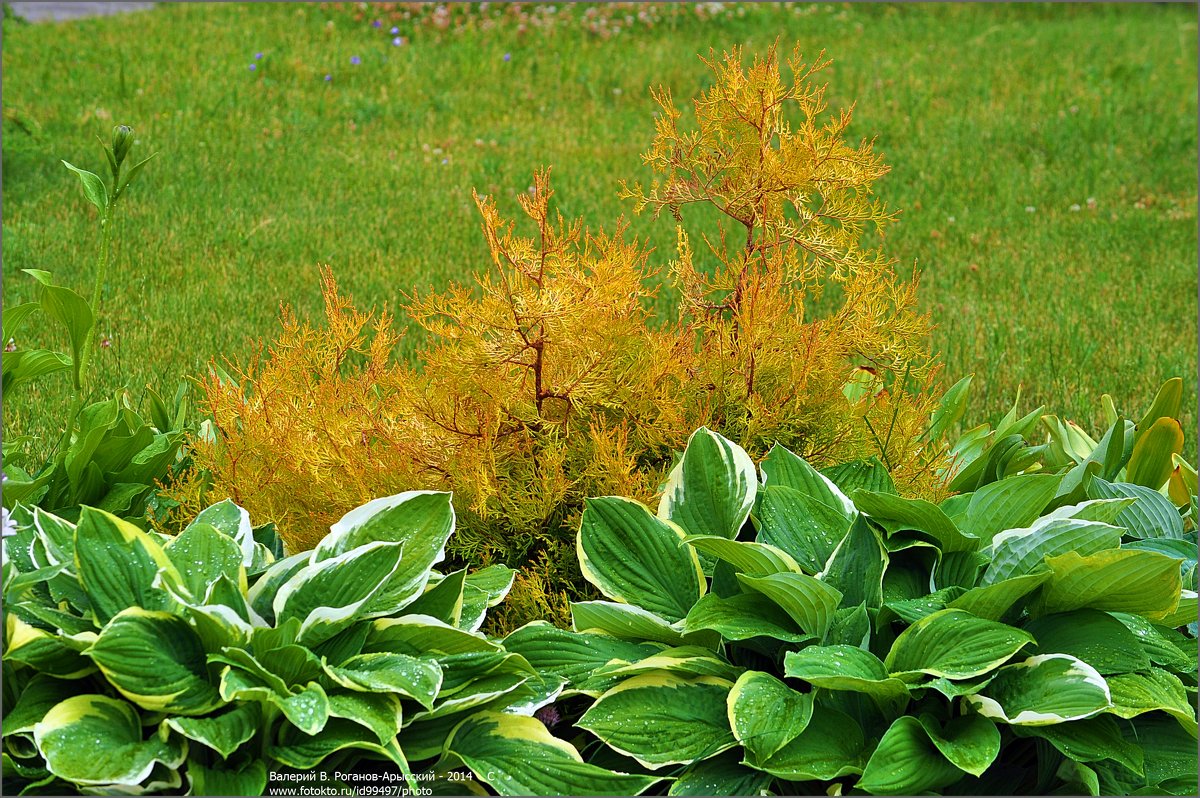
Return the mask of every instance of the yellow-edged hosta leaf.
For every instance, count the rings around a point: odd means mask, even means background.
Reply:
[[[1113,549],[1087,555],[1071,552],[1045,559],[1053,576],[1043,587],[1036,607],[1043,613],[1063,612],[1083,608],[1139,614],[1152,619],[1161,619],[1174,610],[1179,602],[1181,583],[1179,561],[1157,552],[1122,549]]]
[[[831,707],[820,707],[814,714],[803,732],[766,761],[756,764],[762,770],[787,781],[829,780],[862,773],[869,755],[861,727],[849,716]]]
[[[1031,573],[1042,568],[1045,558],[1072,552],[1087,555],[1119,546],[1122,529],[1109,524],[1072,518],[1057,518],[1047,515],[1029,527],[1001,532],[994,537],[992,560],[981,581],[983,586]]]
[[[835,612],[842,600],[842,594],[837,589],[822,581],[802,573],[782,573],[759,577],[752,577],[737,573],[737,579],[741,585],[768,598],[786,612],[804,632],[822,638],[829,628]]]
[[[798,736],[809,723],[813,712],[812,694],[800,693],[768,673],[748,670],[737,679],[727,697],[727,711],[730,725],[737,740],[745,749],[751,761],[765,761]]]
[[[884,662],[889,672],[895,674],[918,672],[953,679],[965,679],[986,674],[1006,662],[1033,639],[1028,633],[1008,625],[979,618],[963,610],[945,609],[922,618],[902,632],[894,642]]]
[[[84,506],[76,529],[75,560],[76,572],[86,591],[98,624],[104,624],[123,609],[136,606],[149,610],[169,610],[173,602],[165,590],[155,584],[161,570],[165,579],[179,585],[180,577],[158,540],[132,524],[103,511]]]
[[[754,465],[747,453],[737,444],[702,426],[691,435],[681,460],[671,471],[664,487],[658,510],[658,517],[675,523],[689,535],[713,535],[733,539],[746,521],[755,501],[757,481]]]
[[[981,692],[964,697],[981,715],[1007,724],[1036,726],[1058,724],[1090,717],[1110,708],[1112,704],[1108,683],[1095,669],[1077,658],[1064,654],[1043,654],[1002,668]]]

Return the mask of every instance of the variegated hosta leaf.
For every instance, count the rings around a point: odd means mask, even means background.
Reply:
[[[248,573],[259,573],[274,562],[274,555],[264,546],[255,540],[251,520],[247,511],[230,500],[226,499],[207,508],[199,513],[190,526],[208,524],[235,542],[241,554],[241,563]]]
[[[862,604],[872,609],[878,609],[883,603],[883,579],[888,560],[887,552],[876,531],[860,516],[852,524],[849,531],[836,548],[818,578],[842,592],[841,607],[852,607]]]
[[[736,571],[752,576],[762,576],[776,573],[801,572],[801,568],[791,556],[781,549],[767,544],[732,540],[716,536],[686,536],[685,543],[701,552],[729,563]]]
[[[21,663],[47,675],[65,678],[78,678],[94,670],[94,664],[61,636],[33,626],[19,618],[17,612],[9,611],[5,618],[5,644],[3,660],[8,663]]]
[[[742,447],[702,426],[690,437],[682,458],[668,476],[658,510],[659,518],[676,522],[688,535],[712,535],[733,539],[746,521],[754,504],[757,480],[753,463]]]
[[[849,510],[831,495],[826,498],[831,504],[792,488],[772,482],[759,488],[753,515],[753,521],[758,531],[757,542],[772,545],[789,554],[807,574],[815,574],[822,570],[837,545],[844,538],[856,513],[851,505]]]
[[[260,760],[253,760],[234,770],[223,763],[222,766],[208,766],[189,760],[187,767],[187,774],[191,795],[264,795],[268,781],[266,765]]]
[[[835,510],[845,519],[845,529],[857,517],[858,511],[847,495],[828,478],[792,452],[776,443],[761,463],[764,485],[790,488]]]
[[[846,645],[809,646],[798,652],[787,652],[785,659],[785,674],[789,677],[802,679],[815,687],[838,691],[849,691],[873,696],[883,706],[898,710],[906,701],[909,692],[906,683],[889,675],[886,667],[874,654],[857,647]]]
[[[165,550],[168,557],[179,572],[181,584],[197,603],[203,603],[211,588],[222,576],[226,576],[244,594],[247,589],[246,571],[243,565],[243,553],[234,539],[224,534],[209,524],[193,522],[188,528],[166,546]]]
[[[617,497],[587,499],[577,539],[579,563],[584,577],[610,599],[639,607],[672,622],[682,619],[705,591],[705,582],[698,558],[692,548],[682,544],[684,533],[676,524],[656,518],[646,507],[635,501]]]
[[[605,635],[565,631],[545,622],[532,622],[510,633],[503,641],[505,650],[522,655],[540,673],[550,673],[567,679],[570,684],[580,683],[598,668],[612,662],[629,663],[641,660],[655,653],[659,647],[649,644],[628,642]]]
[[[442,683],[442,669],[436,662],[396,653],[370,653],[352,657],[340,666],[326,666],[325,671],[333,681],[351,690],[370,692],[393,692],[413,699],[430,709]]]
[[[792,618],[778,605],[764,595],[756,593],[743,593],[724,598],[709,592],[695,604],[682,623],[685,633],[693,633],[707,630],[718,633],[726,640],[739,641],[760,636],[788,642],[801,642],[813,639],[813,635],[803,632]]]
[[[818,579],[801,573],[783,573],[760,577],[750,577],[739,573],[736,578],[742,586],[767,597],[787,613],[803,632],[822,638],[829,628],[835,612],[842,600],[842,595],[837,589]]]
[[[1022,627],[1038,641],[1032,652],[1038,654],[1059,653],[1072,655],[1086,662],[1103,675],[1150,669],[1151,662],[1134,633],[1110,614],[1089,609],[1044,616],[1031,621]]]
[[[137,712],[127,702],[98,695],[79,695],[58,703],[34,728],[35,742],[50,771],[60,778],[79,785],[133,787],[142,784],[151,774],[157,762],[174,769],[183,762],[187,748],[177,739],[154,733],[146,740]]]
[[[1002,668],[983,690],[964,699],[983,716],[1012,725],[1051,725],[1090,717],[1112,706],[1111,693],[1107,682],[1093,667],[1075,657],[1064,654],[1043,654]]]
[[[1119,549],[1113,549],[1086,555],[1071,551],[1045,560],[1053,575],[1043,588],[1037,607],[1041,612],[1062,612],[1082,608],[1136,613],[1152,619],[1162,619],[1178,606],[1181,588],[1179,561],[1157,552]]]
[[[696,646],[682,646],[664,649],[630,663],[610,663],[598,669],[597,673],[614,676],[632,676],[655,671],[663,671],[687,678],[698,676],[710,676],[728,680],[737,679],[744,669],[730,663],[710,650]]]
[[[217,689],[208,678],[205,650],[199,638],[186,621],[174,615],[132,607],[121,612],[106,625],[95,642],[87,652],[111,684],[132,702],[147,710],[186,716],[206,714],[223,703]]]
[[[1028,633],[1014,627],[976,617],[962,610],[946,609],[925,617],[909,627],[897,637],[885,660],[889,673],[897,674],[918,672],[953,679],[965,679],[988,673],[1008,660],[1033,639]]]
[[[572,602],[571,609],[574,630],[585,632],[596,632],[632,642],[652,641],[671,645],[681,645],[688,641],[681,630],[655,614],[636,606],[602,601]]]
[[[862,773],[869,755],[861,728],[855,720],[839,710],[827,707],[818,707],[803,732],[766,761],[756,763],[761,770],[788,781],[829,780]]]
[[[994,536],[992,562],[984,574],[981,584],[986,585],[1030,573],[1042,567],[1045,558],[1073,551],[1081,555],[1087,555],[1108,549],[1116,549],[1120,543],[1121,529],[1105,523],[1047,516],[1038,520],[1030,527],[1002,532]]]
[[[1014,577],[986,585],[971,588],[961,595],[949,601],[946,607],[964,610],[978,617],[999,622],[1020,601],[1037,589],[1051,577],[1051,573],[1045,570]]]
[[[943,552],[977,551],[983,545],[979,538],[963,533],[951,519],[936,505],[920,499],[908,499],[891,494],[859,490],[854,493],[854,500],[858,508],[867,514],[891,535],[903,531],[916,531],[930,537]]]
[[[150,610],[169,610],[173,603],[166,591],[155,584],[161,570],[165,579],[180,583],[179,575],[162,547],[156,539],[128,522],[102,511],[84,507],[76,531],[75,555],[77,572],[93,609],[98,623],[103,624],[124,609],[135,606]]]
[[[333,718],[325,725],[320,734],[309,735],[294,727],[285,725],[278,738],[268,741],[265,753],[287,767],[303,770],[310,770],[317,767],[328,757],[340,751],[359,750],[381,755],[399,767],[406,780],[406,785],[413,795],[418,794],[418,785],[411,777],[411,770],[403,753],[394,740],[384,745],[378,743],[374,733],[361,725],[341,718]]]
[[[461,722],[446,742],[446,751],[462,760],[477,775],[501,795],[637,795],[659,781],[661,777],[617,773],[585,762],[572,745],[551,735],[540,721],[528,717],[490,712],[480,712]]]
[[[1160,668],[1151,667],[1144,673],[1129,673],[1110,676],[1107,680],[1111,691],[1112,707],[1110,711],[1119,717],[1132,718],[1146,713],[1160,710],[1174,717],[1195,737],[1197,729],[1196,708],[1179,677]]]
[[[398,734],[402,724],[402,710],[399,696],[389,692],[370,693],[351,690],[336,690],[328,692],[327,697],[330,717],[334,717],[347,719],[365,727],[373,732],[381,745],[386,744]]]
[[[291,723],[308,734],[316,734],[322,730],[328,721],[329,709],[327,697],[324,690],[318,682],[311,682],[307,685],[291,689],[280,690],[259,675],[234,666],[228,666],[223,670],[219,689],[222,697],[228,701],[250,701],[267,702],[277,707]]]
[[[416,657],[432,653],[455,654],[470,652],[501,652],[500,646],[473,632],[453,627],[438,619],[429,616],[407,615],[396,618],[380,618],[370,622],[363,646],[363,652],[395,652]]]
[[[302,621],[300,637],[308,645],[320,644],[368,613],[365,606],[382,591],[399,567],[403,543],[374,542],[305,566],[295,573],[276,593],[273,603],[274,613],[277,623],[296,617]]]
[[[664,673],[636,676],[601,695],[575,724],[590,731],[618,752],[632,757],[644,766],[653,769],[672,764],[684,764],[714,755],[737,744],[729,726],[725,701],[732,685],[729,681],[709,677],[687,680]]]
[[[727,697],[727,709],[730,725],[737,740],[746,750],[752,761],[765,761],[798,736],[807,726],[813,714],[812,694],[800,693],[768,673],[757,671],[747,671],[738,678]]]
[[[205,717],[172,717],[162,722],[167,726],[190,740],[201,743],[227,758],[243,744],[252,739],[259,730],[262,723],[262,713],[258,702],[246,702],[232,707],[220,713]]]

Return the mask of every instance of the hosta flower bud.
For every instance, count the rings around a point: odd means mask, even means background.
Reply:
[[[115,161],[119,165],[123,162],[133,143],[133,132],[132,128],[126,125],[120,125],[113,128],[112,143],[112,150]]]

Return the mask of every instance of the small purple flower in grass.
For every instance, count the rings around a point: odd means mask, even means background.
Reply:
[[[390,29],[390,33],[394,36],[399,34],[399,28],[394,26]]]
[[[405,38],[398,36],[393,39],[392,44],[395,46],[403,46],[405,43]]]
[[[253,63],[251,63],[248,67],[250,71],[255,71],[257,68],[257,64]]]
[[[511,53],[505,53],[503,57],[503,61],[507,62],[511,61]]]
[[[552,728],[562,721],[560,714],[553,705],[548,705],[539,709],[534,713],[534,717],[541,722],[548,728]]]
[[[382,24],[380,20],[377,19],[372,22],[372,27],[376,28],[380,28]]]
[[[353,65],[359,65],[361,62],[361,58],[356,55],[350,58],[350,63]]]
[[[254,57],[257,61],[262,59],[264,54],[261,52],[257,52]]]
[[[331,74],[327,74],[323,77],[325,82],[329,82],[333,79],[332,78]]]

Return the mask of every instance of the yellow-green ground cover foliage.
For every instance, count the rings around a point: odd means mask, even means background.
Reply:
[[[554,213],[548,172],[540,172],[521,204],[525,223],[507,222],[492,199],[475,195],[493,264],[474,284],[408,298],[405,313],[428,334],[415,366],[389,358],[398,343],[389,313],[356,310],[326,273],[324,325],[285,316],[281,335],[256,358],[215,371],[204,384],[212,434],[196,445],[201,478],[180,495],[230,496],[257,516],[276,522],[291,551],[314,547],[331,522],[368,499],[415,486],[453,488],[462,518],[452,556],[475,563],[503,562],[523,569],[506,616],[513,623],[537,616],[563,619],[567,599],[581,596],[572,536],[584,497],[619,493],[650,501],[692,429],[716,428],[759,457],[778,441],[822,466],[877,455],[909,494],[930,495],[941,490],[932,463],[939,451],[920,439],[932,407],[928,320],[915,311],[915,282],[898,275],[882,250],[862,245],[866,231],[881,231],[892,216],[871,190],[887,169],[868,142],[848,143],[849,110],[829,114],[817,74],[825,64],[793,55],[783,72],[774,48],[747,65],[738,51],[707,61],[714,83],[695,103],[695,125],[684,127],[670,94],[660,89],[657,135],[645,159],[660,176],[653,184],[625,186],[637,212],[668,210],[678,221],[677,257],[667,264],[616,222],[609,233]],[[664,267],[684,298],[675,317],[657,324],[648,312],[652,280]],[[734,224],[704,227],[690,205],[713,207]],[[695,266],[691,241],[699,239],[719,262],[714,271]],[[826,313],[812,309],[824,292]]]

